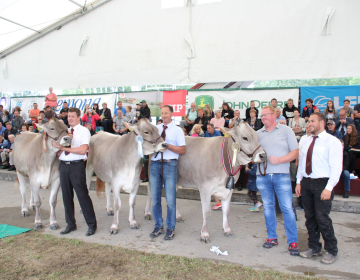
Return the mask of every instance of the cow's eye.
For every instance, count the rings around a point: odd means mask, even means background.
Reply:
[[[54,128],[50,128],[51,131],[54,131],[56,129]]]
[[[248,141],[248,138],[247,137],[243,137],[243,140]]]
[[[145,135],[149,135],[149,132],[144,132]]]

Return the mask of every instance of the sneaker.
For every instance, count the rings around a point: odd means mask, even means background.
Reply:
[[[220,203],[221,204],[217,204],[211,208],[213,209],[211,210],[222,210],[222,204]]]
[[[304,258],[309,258],[315,256],[319,256],[321,255],[321,251],[322,250],[318,251],[313,250],[315,249],[309,248],[308,249],[300,253],[300,256]]]
[[[260,208],[264,205],[260,202],[257,202],[255,205],[256,207]]]
[[[330,264],[334,263],[337,257],[337,255],[333,255],[328,252],[326,252],[326,254],[322,257],[321,262],[325,264]]]
[[[167,229],[166,234],[164,238],[166,240],[172,240],[174,238],[175,234],[175,230],[169,229]]]
[[[294,210],[299,211],[304,211],[304,209],[299,206],[298,206],[294,208],[296,209]]]
[[[295,242],[294,242],[290,244],[288,249],[290,253],[290,255],[295,256],[299,256],[298,244]]]
[[[272,239],[266,239],[265,243],[263,245],[264,248],[272,248],[274,246],[278,245],[278,240],[274,238]]]
[[[349,198],[349,196],[348,192],[345,192],[343,196],[343,198]]]
[[[159,236],[161,234],[163,234],[164,230],[163,232],[163,227],[159,228],[160,227],[155,227],[154,231],[150,234],[151,239],[152,238],[155,238]]]
[[[252,212],[259,212],[259,207],[254,206],[254,207],[249,208],[249,211]]]

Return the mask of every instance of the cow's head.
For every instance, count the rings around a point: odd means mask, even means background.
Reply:
[[[238,164],[244,165],[250,162],[258,163],[266,160],[266,154],[259,144],[258,139],[258,135],[254,129],[249,126],[247,122],[241,122],[240,124],[232,128],[222,128],[222,130],[231,135],[234,139],[240,146],[240,151],[238,152],[237,159]]]
[[[147,155],[158,152],[164,152],[168,147],[168,145],[159,134],[157,127],[153,125],[146,119],[140,119],[140,121],[135,124],[126,124],[130,130],[133,130],[137,135],[142,137],[144,141],[142,145],[143,149],[143,155]]]
[[[68,128],[64,123],[60,121],[55,118],[52,118],[47,122],[43,124],[39,123],[36,124],[39,129],[44,131],[44,139],[47,140],[53,140],[60,144],[61,145],[66,147],[71,145],[71,138],[68,134]],[[53,145],[50,146],[53,147]]]

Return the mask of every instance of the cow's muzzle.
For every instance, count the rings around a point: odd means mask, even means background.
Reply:
[[[59,144],[63,146],[68,147],[71,145],[71,137],[69,136],[64,136],[60,141],[60,143]]]

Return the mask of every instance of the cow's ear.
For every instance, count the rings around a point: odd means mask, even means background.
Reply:
[[[136,131],[138,134],[138,124],[140,123],[132,124],[124,122],[124,125],[131,131]]]
[[[225,134],[223,135],[228,134],[234,136],[236,133],[235,129],[223,127],[220,127],[220,130]]]
[[[36,123],[34,124],[38,127],[36,128],[43,128],[44,124],[40,123]]]

